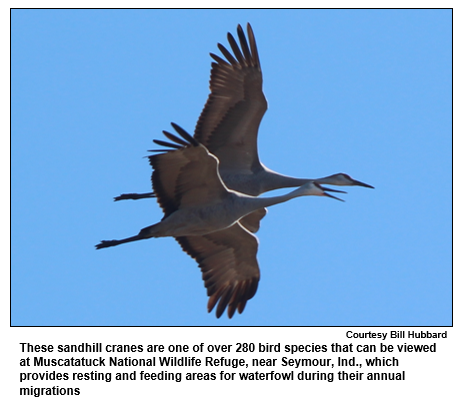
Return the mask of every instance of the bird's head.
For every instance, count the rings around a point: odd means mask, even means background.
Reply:
[[[338,200],[343,201],[343,200],[327,193],[326,191],[330,192],[345,193],[347,193],[345,191],[341,191],[327,188],[323,187],[319,184],[313,181],[309,181],[297,189],[297,190],[301,195],[324,196],[333,198]]]
[[[343,173],[339,173],[333,175],[315,180],[319,184],[325,184],[341,186],[360,186],[370,188],[375,188],[370,185],[354,179],[347,174]]]

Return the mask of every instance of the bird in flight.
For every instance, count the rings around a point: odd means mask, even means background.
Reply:
[[[247,301],[255,295],[259,279],[259,269],[256,257],[258,246],[257,238],[252,234],[257,231],[270,203],[278,203],[304,194],[330,196],[322,185],[374,187],[341,173],[315,179],[298,178],[283,175],[269,169],[260,161],[257,146],[258,131],[263,116],[267,109],[267,102],[262,90],[262,74],[256,42],[251,25],[247,24],[248,40],[241,26],[237,27],[239,45],[229,32],[227,37],[232,53],[219,43],[218,47],[224,58],[211,53],[213,60],[210,81],[210,94],[195,128],[194,139],[175,125],[179,137],[167,132],[163,132],[170,142],[158,140],[153,141],[164,148],[165,153],[149,157],[154,170],[152,180],[154,192],[122,194],[114,200],[137,199],[156,197],[165,214],[161,223],[142,229],[138,235],[121,240],[104,241],[95,247],[102,248],[151,237],[174,236],[184,250],[197,261],[202,271],[209,298],[208,305],[209,312],[217,305],[216,316],[220,317],[228,305],[228,316],[232,317],[236,310],[240,313],[244,310]],[[198,154],[210,156],[203,159],[209,165],[194,172],[213,171],[212,157],[216,159],[218,176],[211,175],[211,182],[216,184],[212,190],[205,184],[199,188],[188,187],[183,196],[168,192],[156,172],[162,171],[171,187],[185,175],[178,177],[180,164],[176,163],[174,173],[163,164],[155,161],[168,161],[172,158],[162,156],[182,155],[187,156],[193,149],[206,151]],[[280,202],[273,202],[267,198],[248,198],[271,190],[290,187],[301,187],[281,198]],[[201,210],[193,217],[193,222],[187,223],[185,215],[194,206],[181,203],[194,197],[199,193],[203,203],[197,205]],[[211,198],[206,196],[214,194],[218,198],[215,216],[209,217],[213,207]],[[238,208],[238,201],[244,201],[243,210],[248,206],[248,213],[243,215]],[[176,219],[170,217],[184,217],[185,223],[175,225]],[[192,176],[189,181],[192,186],[198,184]],[[188,226],[192,226],[189,234],[176,233],[176,231],[188,232]],[[167,233],[163,234],[161,228],[166,228]],[[192,162],[184,168],[194,166]],[[258,203],[256,210],[250,209]],[[221,228],[228,221],[229,226]],[[231,195],[224,199],[219,196]]]
[[[290,193],[281,196],[267,197],[255,197],[227,189],[219,174],[219,160],[201,144],[176,124],[171,124],[181,137],[178,141],[187,144],[174,150],[149,156],[149,160],[153,169],[152,180],[153,190],[164,213],[164,217],[159,223],[143,228],[137,235],[119,240],[104,240],[95,246],[100,249],[154,237],[175,237],[184,250],[199,263],[209,298],[208,305],[209,312],[217,305],[216,316],[220,317],[228,305],[228,317],[232,317],[237,309],[240,314],[244,309],[247,301],[253,297],[257,289],[260,275],[258,263],[256,257],[258,246],[257,238],[240,223],[239,219],[259,209],[281,203],[300,196],[310,195],[336,198],[325,191],[338,192],[310,181]]]
[[[220,43],[218,47],[225,59],[211,53],[213,60],[210,81],[210,94],[196,125],[194,137],[219,159],[219,172],[226,186],[230,189],[255,196],[275,189],[300,186],[310,181],[320,184],[343,186],[358,186],[373,188],[371,185],[355,180],[346,174],[340,173],[316,179],[297,178],[283,175],[269,169],[259,159],[257,144],[258,131],[262,119],[267,109],[267,102],[262,89],[263,78],[256,41],[250,23],[247,27],[249,45],[242,27],[238,24],[237,31],[240,47],[229,32],[227,38],[232,49],[233,55]],[[153,192],[139,194],[130,193],[117,196],[114,200],[153,198]],[[173,143],[162,141],[156,141],[159,145],[169,148],[177,148],[181,145],[168,136]]]

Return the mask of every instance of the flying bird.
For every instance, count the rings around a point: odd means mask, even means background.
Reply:
[[[207,227],[219,227],[221,222],[233,221],[231,226],[201,235],[183,235],[165,234],[174,236],[185,251],[197,261],[202,271],[209,298],[208,305],[209,313],[217,304],[216,315],[220,317],[228,305],[228,316],[232,317],[236,310],[240,313],[244,310],[247,301],[255,295],[259,279],[259,270],[256,258],[258,243],[253,233],[259,229],[260,221],[266,213],[265,206],[300,196],[304,192],[309,194],[330,196],[320,184],[373,187],[341,173],[313,180],[286,176],[270,170],[260,162],[257,147],[258,128],[268,105],[262,90],[262,75],[256,42],[250,23],[247,28],[249,44],[240,24],[237,29],[240,47],[230,33],[227,35],[233,54],[219,43],[218,47],[225,59],[210,53],[213,59],[210,82],[210,94],[197,123],[194,135],[196,146],[189,135],[185,136],[174,126],[180,137],[164,132],[171,142],[155,141],[158,145],[165,147],[166,154],[150,157],[151,164],[164,156],[179,152],[183,154],[194,147],[201,148],[201,144],[218,159],[216,180],[223,184],[220,194],[231,196],[222,202],[216,198],[217,220],[214,215],[211,219],[218,222]],[[121,240],[104,241],[95,247],[102,248],[151,237],[158,237],[164,222],[174,221],[171,216],[184,215],[196,207],[200,213],[212,210],[211,199],[207,198],[207,204],[202,206],[186,204],[187,196],[182,198],[172,189],[171,197],[165,199],[166,191],[157,192],[159,178],[155,168],[153,176],[153,192],[141,194],[122,194],[114,200],[149,198],[156,196],[165,213],[161,223],[144,229],[136,236]],[[231,197],[237,202],[241,200],[248,201],[249,208],[260,202],[263,206],[243,216],[221,213],[226,206],[232,209]],[[275,200],[266,198],[247,198],[275,189],[299,186],[300,188]],[[206,224],[195,225],[196,233],[206,232]],[[191,188],[186,195],[194,195],[198,192]],[[174,205],[178,211],[185,211],[175,215]],[[192,177],[189,184],[197,184]],[[210,192],[208,188],[204,185],[203,191]]]
[[[370,188],[375,187],[351,178],[348,174],[340,173],[316,179],[298,178],[282,175],[267,168],[259,159],[257,144],[258,131],[262,119],[267,109],[267,102],[262,89],[263,79],[256,41],[250,24],[248,22],[247,29],[249,44],[242,28],[239,24],[237,30],[240,46],[229,32],[226,37],[232,49],[233,55],[220,43],[218,47],[225,59],[210,52],[210,56],[215,60],[212,64],[210,80],[210,94],[196,125],[194,138],[205,146],[219,161],[219,172],[226,186],[230,189],[254,196],[276,189],[301,186],[312,181],[316,184],[323,184],[341,186],[360,186]],[[154,197],[153,193],[139,193],[122,194],[114,200],[135,199]],[[159,145],[170,148],[177,148],[183,145],[168,136],[173,143],[157,141]],[[261,210],[254,215],[263,217],[267,211]],[[249,220],[255,222],[256,218]]]
[[[228,306],[228,315],[230,319],[235,312],[242,313],[248,300],[252,298],[256,292],[260,276],[259,268],[256,256],[258,248],[258,239],[240,223],[239,219],[260,209],[287,201],[293,198],[306,195],[325,196],[341,200],[331,195],[325,191],[339,192],[309,181],[290,193],[281,196],[267,197],[255,197],[228,189],[219,175],[219,160],[204,146],[176,124],[171,124],[182,138],[171,135],[182,146],[176,149],[149,156],[150,163],[153,169],[152,178],[153,191],[165,215],[159,223],[143,228],[137,235],[119,240],[104,240],[95,246],[100,249],[154,237],[175,237],[184,250],[197,261],[202,271],[204,283],[209,297],[208,304],[209,313],[217,305],[216,316],[220,317]]]

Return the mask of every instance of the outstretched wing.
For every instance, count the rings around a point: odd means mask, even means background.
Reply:
[[[262,90],[262,73],[255,39],[250,23],[247,27],[249,45],[240,24],[237,29],[241,51],[231,33],[227,36],[235,57],[223,45],[217,44],[225,59],[211,53],[213,60],[210,81],[210,94],[203,110],[198,120],[194,135],[195,139],[206,146],[210,152],[217,156],[220,162],[221,170],[248,170],[252,171],[261,167],[257,150],[257,138],[259,126],[267,107],[267,102]]]
[[[242,313],[248,300],[255,296],[260,276],[260,272],[256,256],[258,249],[258,241],[256,237],[243,228],[240,224],[236,223],[229,228],[202,236],[176,237],[183,250],[198,262],[209,298],[207,308],[210,313],[217,303],[216,315],[218,319],[222,315],[227,306],[228,317],[231,318],[235,312]]]
[[[156,152],[170,152],[176,150],[180,150],[191,146],[197,146],[197,142],[181,128],[178,125],[172,124],[177,131],[180,131],[181,136],[179,137],[166,131],[163,131],[164,134],[171,142],[159,140],[153,140],[153,142],[160,146],[165,147],[170,149],[156,150],[150,150]],[[267,211],[265,208],[261,208],[242,218],[240,222],[248,231],[255,233],[259,230],[260,224],[260,220],[265,216]],[[166,200],[165,199],[161,206],[163,205],[167,207],[170,205],[170,201]],[[172,211],[176,209],[178,205],[173,207],[173,209],[166,209],[171,212],[167,213],[165,209],[164,211],[168,214],[172,213]],[[134,198],[140,196],[137,194],[128,194],[129,196]],[[156,177],[153,182],[158,180]],[[142,194],[146,196],[147,194]]]
[[[166,216],[181,208],[208,205],[227,196],[228,192],[218,173],[218,160],[201,144],[196,141],[178,125],[172,124],[175,129],[189,144],[178,149],[150,156],[149,160],[153,169],[152,180],[153,189],[158,201]]]

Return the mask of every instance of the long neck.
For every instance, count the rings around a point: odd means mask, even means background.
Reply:
[[[319,184],[338,185],[336,186],[354,185],[347,180],[342,178],[342,174],[334,174],[329,176],[313,179],[308,179],[285,176],[281,174],[276,173],[268,169],[264,173],[265,180],[262,188],[263,188],[262,192],[266,192],[272,190],[281,188],[294,187],[298,187],[308,182],[313,181]]]
[[[341,181],[339,181],[339,174],[335,174],[328,176],[319,178],[312,180],[319,184],[338,185],[350,185],[345,183],[344,183]]]
[[[277,189],[292,187],[298,187],[312,180],[310,179],[299,178],[287,176],[280,174],[268,169],[264,169],[266,170],[260,175],[264,178],[261,178],[262,187],[261,192],[265,192]]]
[[[254,211],[254,210],[271,206],[285,202],[297,197],[307,195],[303,192],[302,188],[298,188],[286,194],[278,196],[268,197],[250,197],[246,195],[243,196],[244,205],[248,212],[248,213]]]

